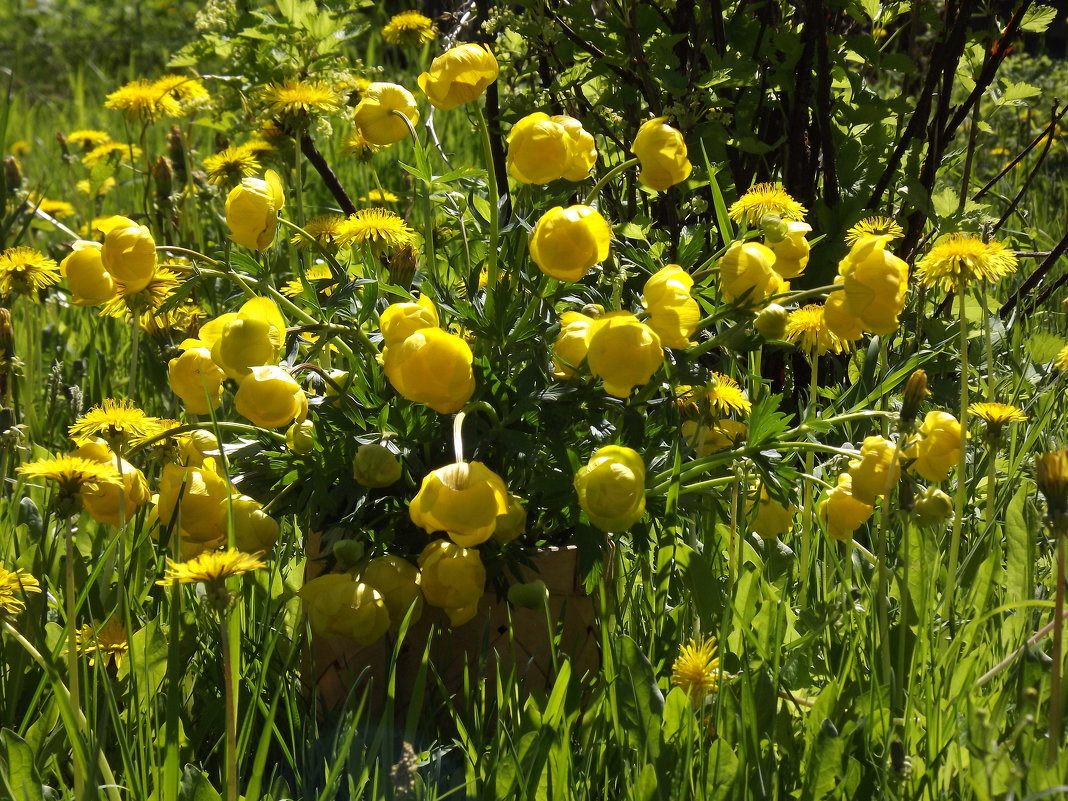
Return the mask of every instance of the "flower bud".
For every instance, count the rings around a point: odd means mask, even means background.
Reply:
[[[779,222],[785,229],[782,236],[778,241],[767,243],[776,256],[775,271],[784,279],[791,279],[800,275],[804,270],[809,260],[810,248],[806,235],[812,231],[811,226],[806,223],[797,221]]]
[[[188,414],[206,415],[221,405],[222,385],[226,373],[212,360],[210,351],[200,340],[188,339],[180,344],[182,354],[168,362],[168,378],[171,389],[182,401]]]
[[[776,303],[770,303],[758,313],[754,321],[754,326],[758,333],[767,341],[779,341],[784,337],[788,318],[788,313],[785,308]]]
[[[1055,533],[1063,535],[1068,531],[1068,449],[1040,455],[1036,460],[1036,479],[1037,487],[1047,501],[1047,516]]]
[[[856,529],[869,519],[874,510],[873,506],[856,499],[852,493],[852,482],[849,473],[843,473],[838,478],[836,486],[825,493],[818,506],[818,514],[827,527],[828,535],[833,539],[846,541],[851,540]]]
[[[631,448],[611,445],[601,448],[593,454],[588,463],[576,473],[574,482],[580,504],[592,524],[608,533],[619,533],[627,530],[641,518],[645,509],[645,466],[640,455]]]
[[[919,369],[912,373],[906,383],[903,395],[903,400],[900,415],[901,422],[905,425],[911,425],[918,413],[919,408],[928,393],[928,382],[925,370]]]
[[[370,488],[382,488],[392,485],[402,476],[402,466],[396,455],[385,446],[375,443],[368,443],[360,446],[355,457],[353,467],[353,474],[356,481],[363,486]]]
[[[214,459],[207,458],[201,467],[183,467],[172,464],[165,465],[160,479],[157,512],[162,526],[180,525],[184,534],[193,540],[201,542],[214,541],[226,536],[225,503],[230,493],[227,481],[217,474]]]
[[[916,436],[903,448],[904,456],[913,460],[909,468],[913,472],[918,474],[928,481],[937,482],[945,479],[953,467],[958,465],[964,441],[964,436],[960,424],[952,414],[940,411],[932,411],[927,413]]]
[[[509,512],[509,494],[502,478],[480,462],[457,462],[435,470],[424,477],[419,491],[409,506],[411,521],[429,534],[444,531],[456,543],[466,548],[483,543],[493,535],[499,517]]]
[[[417,301],[390,304],[380,315],[380,327],[386,346],[398,345],[410,335],[423,328],[438,328],[439,318],[433,301],[427,295],[421,295]]]
[[[537,222],[530,236],[529,251],[532,259],[543,273],[559,280],[575,282],[581,280],[591,267],[609,257],[612,228],[598,211],[583,205],[565,207],[558,206],[550,209]]]
[[[428,71],[418,75],[418,85],[434,108],[449,110],[459,105],[476,100],[481,95],[488,85],[497,79],[499,68],[497,61],[487,46],[473,44],[463,44],[452,48],[434,59]]]
[[[101,258],[104,267],[113,278],[125,286],[127,293],[135,293],[145,288],[152,281],[157,269],[157,254],[154,240],[148,228],[122,216],[113,216],[98,223],[97,228],[106,235],[101,251]]]
[[[527,521],[527,513],[522,504],[522,499],[517,496],[509,494],[508,499],[508,508],[506,513],[498,516],[492,538],[502,545],[509,543],[524,533]]]
[[[228,193],[225,206],[227,226],[230,230],[230,239],[236,243],[252,250],[262,251],[267,249],[273,242],[277,225],[277,215],[284,205],[284,192],[278,174],[268,169],[263,179],[246,177]]]
[[[437,328],[425,328],[417,331],[396,345],[386,347],[382,355],[385,374],[396,391],[409,400],[424,404],[442,414],[452,414],[462,409],[474,392],[473,354],[467,343],[460,337]]]
[[[508,601],[515,606],[537,610],[543,609],[545,603],[549,597],[549,591],[544,581],[539,579],[526,583],[518,583],[510,586],[507,595]]]
[[[94,306],[104,304],[113,298],[117,291],[111,274],[104,268],[102,257],[102,244],[78,239],[72,246],[72,251],[60,264],[60,271],[66,279],[74,304],[80,306]]]
[[[913,508],[913,518],[919,526],[934,526],[942,524],[953,515],[954,509],[953,501],[945,492],[935,487],[929,487],[919,494],[914,501]]]
[[[310,453],[314,450],[316,442],[316,433],[314,423],[309,419],[289,426],[286,433],[286,445],[288,450],[297,455],[305,455]]]
[[[588,349],[588,338],[593,319],[581,313],[570,311],[561,314],[561,329],[553,346],[551,376],[557,379],[566,379],[573,376],[586,357]]]

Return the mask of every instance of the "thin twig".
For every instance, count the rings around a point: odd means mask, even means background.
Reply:
[[[335,198],[342,210],[347,215],[355,214],[357,209],[336,175],[317,148],[309,135],[303,134],[300,141],[301,151],[319,174],[327,188]]]

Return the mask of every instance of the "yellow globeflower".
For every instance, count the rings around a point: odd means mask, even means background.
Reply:
[[[372,145],[385,146],[405,139],[409,134],[409,126],[392,112],[398,112],[408,119],[413,126],[419,122],[419,115],[414,96],[405,88],[397,84],[385,82],[376,82],[369,85],[361,95],[361,99],[353,111],[353,118],[357,128],[363,138]]]
[[[72,246],[72,251],[60,264],[61,273],[65,277],[74,304],[80,306],[94,306],[103,304],[115,297],[116,291],[114,279],[104,266],[102,258],[102,244],[78,239]]]
[[[262,251],[267,249],[273,242],[277,225],[277,215],[284,205],[284,193],[279,176],[272,170],[268,170],[263,179],[246,177],[228,193],[225,207],[227,224],[231,240],[252,250]]]
[[[168,376],[171,389],[182,401],[188,414],[206,415],[221,405],[222,384],[226,376],[224,372],[212,359],[210,350],[200,340],[188,339],[179,345],[183,353],[168,362]]]
[[[362,645],[370,645],[382,637],[390,627],[390,616],[382,595],[370,585],[354,581],[351,575],[333,573],[320,576],[306,583],[298,593],[304,602],[306,614],[313,634],[322,637],[344,637],[353,640]]]
[[[630,150],[640,161],[639,182],[647,187],[656,191],[662,191],[687,179],[693,170],[687,156],[687,149],[682,133],[666,123],[667,117],[658,117],[642,123]]]
[[[551,376],[557,379],[566,379],[572,377],[578,368],[586,358],[588,350],[588,336],[595,319],[578,312],[568,311],[561,315],[561,329],[553,346]]]
[[[589,176],[598,156],[594,137],[586,131],[579,120],[566,115],[554,115],[551,120],[563,127],[568,137],[568,161],[562,177],[568,181],[577,182],[584,180]]]
[[[96,224],[96,228],[104,233],[105,237],[101,252],[103,266],[114,280],[124,284],[128,293],[138,292],[149,285],[156,273],[158,262],[155,242],[148,228],[122,216],[112,216]]]
[[[732,244],[719,260],[720,276],[720,288],[726,301],[750,307],[761,305],[766,299],[782,290],[784,282],[774,268],[776,257],[771,249],[758,243],[738,241]]]
[[[849,342],[863,338],[862,322],[853,312],[847,301],[845,292],[837,289],[829,294],[824,306],[823,320],[826,327],[831,334],[846,343],[847,348]],[[835,284],[841,286],[843,282],[842,276],[836,276]]]
[[[398,345],[410,335],[423,328],[435,328],[439,326],[439,318],[433,301],[427,295],[421,295],[417,301],[390,304],[380,315],[380,327],[386,346]]]
[[[660,338],[652,328],[641,322],[630,312],[619,311],[608,313],[594,320],[590,326],[588,342],[587,363],[593,376],[603,378],[605,390],[608,394],[621,398],[627,398],[634,387],[647,384],[663,362],[664,356]]]
[[[417,83],[433,106],[442,110],[448,110],[477,99],[498,76],[499,68],[497,61],[487,46],[471,44],[463,44],[452,48],[434,59],[429,70],[419,75]]]
[[[756,514],[751,524],[751,530],[763,539],[775,539],[788,533],[792,528],[793,520],[797,510],[793,507],[787,507],[770,497],[765,486],[761,485],[758,496],[749,499],[747,508],[751,511],[756,506]]]
[[[611,445],[600,448],[594,453],[586,465],[577,472],[574,481],[580,504],[592,524],[608,533],[620,533],[630,528],[643,516],[645,508],[645,464],[637,451],[627,447]]]
[[[854,532],[873,514],[874,507],[853,497],[851,477],[848,473],[843,473],[838,478],[836,486],[825,493],[818,506],[818,513],[827,527],[828,535],[834,539],[846,541],[851,540]]]
[[[412,613],[412,623],[421,617],[423,605],[423,598],[420,586],[420,576],[418,568],[406,560],[394,555],[386,555],[372,559],[363,570],[359,580],[380,593],[388,610],[391,628],[399,627],[410,610],[415,607]]]
[[[436,540],[427,545],[418,558],[420,570],[420,585],[427,604],[444,609],[453,626],[463,625],[474,617],[485,588],[486,573],[477,549],[468,549],[445,540]]]
[[[212,542],[226,536],[226,501],[230,494],[230,488],[225,478],[217,474],[214,459],[206,457],[202,466],[183,467],[173,464],[165,465],[160,479],[157,512],[162,527],[180,526],[184,536],[196,542]]]
[[[848,471],[851,481],[851,491],[853,496],[862,503],[874,504],[876,498],[886,494],[888,488],[892,490],[900,478],[900,453],[894,458],[896,449],[895,445],[881,436],[871,436],[864,439],[859,458],[850,461]]]
[[[686,271],[677,265],[669,265],[661,269],[646,282],[644,289],[643,302],[649,314],[648,325],[660,338],[665,347],[684,349],[692,343],[688,340],[694,332],[700,319],[700,307],[690,294],[690,289],[693,285],[693,279]]]
[[[294,422],[301,422],[307,417],[308,401],[305,392],[286,370],[276,365],[256,366],[241,381],[234,398],[236,411],[261,428],[278,428],[288,426]]]
[[[144,475],[138,468],[113,453],[104,440],[98,438],[79,447],[69,454],[104,464],[113,465],[122,476],[123,513],[120,517],[120,493],[118,484],[99,484],[94,488],[86,488],[80,493],[84,507],[90,516],[96,521],[117,526],[123,522],[131,521],[138,508],[149,501],[151,493]]]
[[[424,404],[442,414],[451,414],[459,411],[474,393],[473,354],[463,338],[436,328],[425,328],[416,331],[399,344],[386,347],[382,355],[385,374],[396,391],[409,400]]]
[[[512,178],[524,184],[545,184],[561,178],[568,165],[569,152],[568,148],[569,138],[564,127],[542,112],[537,112],[520,119],[512,128],[508,137],[507,169]]]
[[[909,469],[929,481],[935,482],[945,480],[951,469],[959,464],[960,452],[964,442],[963,432],[957,419],[950,413],[939,411],[932,411],[927,413],[919,429],[917,437],[910,441],[904,449],[904,457],[913,459]]]
[[[579,281],[591,267],[607,258],[609,254],[612,231],[608,223],[599,212],[585,205],[576,205],[568,207],[554,207],[542,215],[532,231],[529,244],[531,258],[545,274],[563,281]]]
[[[809,260],[810,250],[810,245],[806,237],[812,230],[811,226],[806,223],[797,221],[785,221],[786,231],[784,238],[776,242],[766,242],[776,257],[775,270],[783,279],[792,279],[802,274]]]
[[[843,280],[845,301],[851,313],[857,318],[864,329],[878,335],[885,335],[897,330],[899,323],[898,318],[903,308],[908,280],[908,266],[903,260],[887,252],[885,248],[889,241],[888,237],[864,237],[859,240],[839,265],[839,272]]]
[[[252,498],[234,493],[229,502],[232,512],[234,540],[238,550],[248,553],[267,552],[273,547],[278,538],[280,531],[277,521],[265,513],[261,504]]]
[[[498,516],[507,514],[509,498],[503,479],[478,461],[454,463],[432,471],[423,478],[420,489],[408,508],[412,522],[432,534],[443,530],[457,544],[466,548],[481,544],[491,537],[495,529]]]
[[[285,339],[286,323],[277,306],[270,298],[256,297],[246,301],[236,313],[227,313],[205,324],[199,332],[200,341],[210,349],[212,358],[230,378],[240,381],[256,366],[269,365],[277,362]]]

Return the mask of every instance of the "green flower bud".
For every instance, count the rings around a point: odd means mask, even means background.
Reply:
[[[953,515],[954,508],[952,499],[943,491],[935,487],[929,487],[916,497],[913,508],[913,518],[919,526],[934,526],[942,524]]]
[[[402,471],[401,465],[395,454],[382,445],[372,443],[361,445],[354,460],[353,473],[355,480],[363,486],[371,488],[381,488],[386,487],[394,483],[400,478]]]
[[[531,582],[514,584],[510,586],[507,597],[509,602],[515,606],[533,609],[541,609],[548,598],[549,594],[546,584],[541,580],[536,580]]]
[[[314,424],[311,420],[305,420],[290,426],[286,433],[286,446],[293,453],[299,455],[305,455],[313,451],[316,443],[316,434]]]
[[[785,308],[778,304],[771,303],[758,313],[754,321],[754,326],[759,334],[766,340],[773,341],[782,339],[784,335],[788,318],[788,313]]]

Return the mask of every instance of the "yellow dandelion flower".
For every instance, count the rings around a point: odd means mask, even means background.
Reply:
[[[197,305],[191,302],[186,302],[164,312],[152,310],[142,313],[139,319],[141,329],[152,335],[160,335],[170,332],[187,332],[196,326],[203,312]]]
[[[734,379],[721,373],[713,372],[712,380],[705,389],[707,400],[712,411],[717,416],[737,412],[744,415],[751,411],[752,405],[745,393]]]
[[[1068,370],[1068,345],[1065,345],[1056,355],[1053,360],[1054,367],[1060,370]]]
[[[24,140],[16,140],[9,145],[9,153],[14,156],[21,157],[28,155],[31,150],[30,144]]]
[[[233,549],[222,551],[211,551],[203,553],[185,562],[176,562],[168,558],[165,576],[155,584],[166,586],[174,582],[182,583],[221,582],[228,578],[266,567],[265,563],[259,558],[264,552],[249,554]]]
[[[39,290],[58,283],[60,279],[59,267],[55,261],[34,249],[23,246],[19,246],[0,252],[0,298],[6,298],[12,295],[25,295],[38,302],[37,294]]]
[[[312,266],[307,270],[303,278],[294,279],[287,282],[280,291],[284,294],[291,297],[302,294],[306,282],[319,281],[332,279],[333,275],[328,266],[320,263]],[[332,284],[321,289],[325,294],[329,295],[335,285]]]
[[[288,124],[305,125],[313,114],[335,111],[341,108],[341,101],[336,91],[327,84],[315,81],[307,82],[288,80],[281,84],[270,84],[261,93],[270,113]]]
[[[113,463],[98,462],[77,456],[64,455],[36,460],[18,467],[16,472],[29,478],[40,478],[56,481],[59,485],[61,495],[72,496],[81,491],[95,491],[100,484],[120,484],[121,480],[118,471]]]
[[[1011,423],[1023,422],[1028,419],[1021,409],[1012,405],[994,402],[977,402],[969,405],[968,410],[969,415],[983,420],[986,425],[987,435],[990,440],[999,440],[1004,426]]]
[[[903,228],[892,218],[881,216],[873,216],[861,220],[848,230],[845,237],[845,244],[852,246],[863,238],[869,236],[883,236],[888,237],[888,241],[899,238],[903,235]]]
[[[110,399],[104,399],[100,405],[92,408],[69,427],[68,434],[78,445],[82,445],[96,437],[100,437],[111,443],[127,441],[134,437],[140,437],[157,433],[159,424],[158,418],[149,416],[129,399]]]
[[[100,184],[95,187],[92,185],[90,179],[83,179],[76,182],[76,189],[83,194],[90,195],[95,198],[104,196],[114,189],[117,183],[114,177],[108,175]]]
[[[810,304],[789,313],[784,336],[786,341],[797,344],[800,349],[810,355],[821,355],[828,352],[843,353],[850,349],[850,342],[841,338],[828,328],[824,319],[824,306],[820,304]]]
[[[179,107],[179,115],[187,115],[206,108],[211,105],[211,96],[200,80],[182,75],[166,75],[155,81],[154,85],[157,90],[173,99]]]
[[[381,203],[396,203],[400,200],[396,194],[388,190],[381,190],[376,188],[368,191],[366,195],[358,199],[362,202]]]
[[[127,284],[115,280],[116,295],[103,305],[98,316],[128,319],[145,314],[153,314],[166,302],[181,283],[180,276],[171,270],[162,267],[157,269],[148,285],[134,292],[130,292]]]
[[[360,210],[348,217],[341,225],[336,240],[339,246],[360,246],[366,242],[395,249],[414,243],[414,232],[400,216],[389,210],[377,207]]]
[[[244,143],[240,147],[261,161],[266,158],[275,153],[277,149],[275,145],[265,139],[255,138]]]
[[[953,233],[939,239],[932,249],[917,264],[916,279],[930,287],[941,285],[946,291],[957,292],[973,281],[994,283],[1017,269],[1017,259],[1014,253],[1003,244],[997,241],[984,242],[981,238],[967,233]]]
[[[71,217],[75,214],[75,208],[71,203],[64,201],[45,198],[39,198],[32,201],[35,205],[37,209],[47,215],[56,219],[63,219]]]
[[[101,162],[108,160],[133,162],[140,158],[143,151],[139,147],[116,142],[107,142],[93,148],[82,157],[82,164],[91,169]]]
[[[390,44],[410,46],[419,46],[434,41],[436,34],[435,28],[431,19],[416,11],[406,11],[393,16],[382,30],[383,39]]]
[[[728,214],[733,221],[740,222],[743,218],[751,225],[757,225],[765,215],[776,215],[786,221],[803,221],[807,212],[806,208],[795,200],[778,185],[770,183],[761,183],[752,187],[730,206]]]
[[[243,178],[258,174],[261,170],[260,162],[254,153],[243,146],[229,147],[211,156],[204,158],[203,165],[209,182],[216,184],[224,183],[229,184],[236,184]]]
[[[69,145],[73,145],[84,151],[88,151],[99,146],[110,142],[111,138],[109,134],[103,131],[87,129],[81,129],[70,132],[65,138]]]
[[[717,688],[720,677],[720,659],[716,656],[717,642],[715,637],[710,637],[699,644],[691,639],[688,644],[682,647],[679,654],[672,667],[672,684],[682,688],[695,704],[701,703],[705,697]]]
[[[304,231],[295,233],[291,238],[291,243],[304,247],[310,246],[313,241],[317,241],[322,247],[333,247],[336,243],[346,219],[344,215],[334,214],[328,214],[311,219],[304,226]]]
[[[126,630],[119,617],[112,617],[104,626],[84,624],[76,633],[78,655],[89,656],[88,665],[94,666],[98,657],[105,667],[113,658],[116,668],[119,668],[129,650],[129,644]]]
[[[379,145],[369,142],[365,137],[358,126],[345,138],[342,147],[343,154],[361,157],[367,157],[382,150],[384,146]]]
[[[1004,156],[1011,155],[1011,151],[1007,148],[998,146],[990,149],[990,154],[997,156]]]
[[[165,116],[174,117],[181,116],[182,109],[179,103],[166,89],[162,89],[154,82],[141,79],[133,81],[107,95],[104,104],[105,108],[122,112],[130,121],[139,123],[146,122],[154,122]]]
[[[7,570],[0,562],[0,615],[6,615],[13,616],[25,609],[25,602],[17,595],[31,592],[38,593],[42,591],[38,580],[23,569]]]

